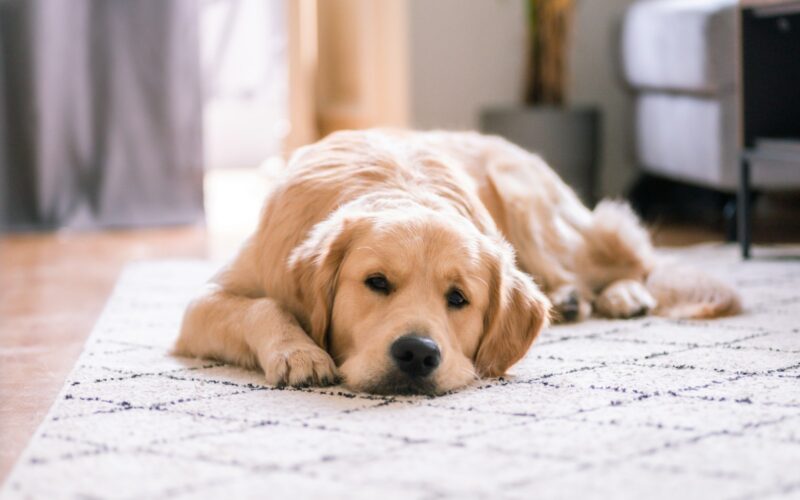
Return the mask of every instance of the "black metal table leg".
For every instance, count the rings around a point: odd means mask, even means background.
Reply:
[[[740,176],[740,182],[738,194],[738,226],[739,240],[743,259],[749,259],[750,255],[751,235],[750,178],[750,164],[745,154],[741,155]]]

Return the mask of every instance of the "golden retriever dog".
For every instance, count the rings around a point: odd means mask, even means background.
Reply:
[[[465,386],[478,377],[498,377],[522,357],[552,316],[557,321],[581,320],[593,313],[610,318],[628,318],[651,312],[666,316],[696,318],[732,314],[740,307],[732,289],[695,271],[659,266],[647,232],[626,204],[606,201],[589,211],[541,158],[502,139],[473,133],[368,130],[339,132],[294,153],[284,176],[267,198],[258,228],[236,256],[187,308],[175,352],[180,355],[212,358],[262,370],[269,385],[327,385],[341,380],[350,389],[367,392],[439,394]]]

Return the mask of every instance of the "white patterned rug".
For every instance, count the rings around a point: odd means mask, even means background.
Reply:
[[[172,358],[166,353],[176,333],[184,303],[215,268],[207,262],[144,262],[128,266],[56,403],[4,486],[2,498],[183,498],[187,497],[268,498],[437,498],[441,497],[532,498],[800,498],[800,260],[785,259],[758,260],[741,264],[734,249],[705,247],[675,254],[735,283],[742,291],[747,310],[742,316],[716,321],[676,321],[654,318],[620,321],[594,321],[546,330],[509,379],[485,381],[464,391],[433,399],[422,397],[374,397],[333,389],[280,390],[262,385],[259,374],[211,362]]]

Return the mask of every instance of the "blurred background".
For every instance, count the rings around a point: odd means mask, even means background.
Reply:
[[[253,229],[266,191],[293,151],[336,130],[380,126],[477,130],[500,134],[541,154],[590,206],[602,196],[628,197],[653,230],[656,243],[671,245],[735,240],[741,153],[756,149],[767,153],[752,161],[752,187],[742,198],[754,202],[755,242],[798,241],[800,171],[800,51],[797,1],[783,0],[0,0],[0,400],[4,445],[0,451],[1,479],[72,365],[123,264],[136,258],[228,258]]]
[[[629,196],[642,214],[655,223],[677,222],[706,237],[734,238],[739,138],[737,81],[739,1],[733,0],[465,0],[314,1],[260,0],[77,1],[6,0],[0,6],[0,231],[9,232],[115,229],[206,223],[211,234],[249,231],[266,186],[294,149],[340,129],[387,126],[481,130],[502,135],[530,149],[538,150],[590,205],[602,196]],[[764,186],[785,191],[800,178],[760,180]],[[774,195],[760,205],[794,207],[793,196]]]

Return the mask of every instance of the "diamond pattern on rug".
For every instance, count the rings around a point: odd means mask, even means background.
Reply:
[[[205,261],[142,262],[130,265],[122,276],[74,371],[2,490],[2,498],[316,498],[427,498],[450,497],[521,498],[800,498],[800,261],[770,258],[741,263],[733,247],[702,247],[672,252],[673,258],[699,266],[735,284],[742,292],[746,310],[741,316],[712,321],[682,321],[651,317],[621,321],[598,320],[549,328],[507,378],[479,381],[464,390],[437,398],[377,396],[353,393],[342,388],[281,389],[265,386],[259,373],[211,361],[176,358],[168,355],[188,299],[217,267]]]

